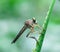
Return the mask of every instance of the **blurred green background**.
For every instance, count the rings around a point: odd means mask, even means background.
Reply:
[[[23,34],[15,44],[11,44],[12,41],[18,33],[24,24],[24,21],[28,19],[32,19],[30,18],[35,17],[37,20],[40,26],[41,25],[42,26],[44,22],[45,16],[47,15],[47,11],[49,10],[50,3],[51,5],[52,0],[0,0],[0,52],[32,52],[32,51],[35,47],[36,43],[35,40],[28,38],[26,38],[26,35],[29,30],[26,30]],[[48,25],[47,31],[46,32],[46,36],[45,36],[41,52],[60,52],[60,0],[56,0],[53,10],[51,14],[50,19]],[[37,37],[39,35],[37,32],[34,36],[36,36],[36,34],[38,34]]]

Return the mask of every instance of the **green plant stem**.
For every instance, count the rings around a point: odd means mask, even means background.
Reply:
[[[50,7],[49,6],[49,11],[47,12],[47,16],[46,17],[43,25],[43,29],[40,36],[39,37],[38,41],[40,45],[40,47],[36,42],[36,47],[34,51],[32,52],[40,52],[41,50],[41,49],[43,42],[44,38],[47,28],[48,23],[52,10],[55,3],[55,0],[52,0],[52,3]]]

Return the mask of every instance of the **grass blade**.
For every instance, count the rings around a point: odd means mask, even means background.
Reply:
[[[36,42],[36,47],[34,51],[32,52],[41,52],[41,48],[43,43],[44,38],[47,28],[48,23],[52,10],[55,3],[55,0],[52,0],[52,4],[50,5],[49,10],[47,13],[47,15],[44,22],[43,27],[43,29],[40,36],[39,37],[38,41],[40,45],[40,47]]]

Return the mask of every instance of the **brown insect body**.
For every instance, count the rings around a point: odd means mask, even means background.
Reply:
[[[18,34],[12,42],[13,43],[15,43],[17,40],[27,28],[31,28],[32,27],[33,28],[32,24],[33,26],[33,20],[28,20],[24,22],[26,23],[24,25]]]

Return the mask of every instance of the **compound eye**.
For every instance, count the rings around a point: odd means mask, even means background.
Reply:
[[[36,20],[33,20],[34,23],[36,23]]]
[[[35,18],[34,17],[32,18],[34,23],[37,24],[37,22]]]

